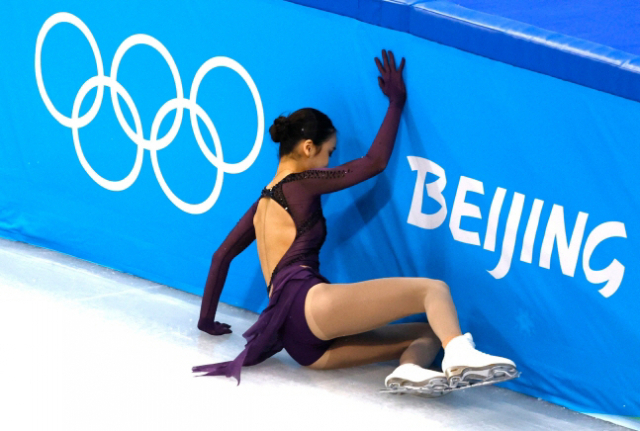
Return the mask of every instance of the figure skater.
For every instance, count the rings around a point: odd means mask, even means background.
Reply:
[[[222,375],[235,377],[240,385],[240,367],[258,364],[284,348],[299,365],[318,370],[342,368],[398,359],[400,364],[385,380],[386,388],[399,390],[407,386],[434,397],[476,383],[488,384],[516,377],[515,364],[509,359],[489,355],[476,350],[470,333],[462,334],[448,285],[442,280],[419,277],[389,277],[353,283],[332,283],[319,273],[319,252],[327,234],[320,195],[338,191],[362,182],[382,172],[385,168],[391,155],[407,94],[402,75],[405,64],[404,57],[397,69],[393,53],[382,50],[383,64],[374,57],[379,72],[378,84],[390,102],[379,131],[366,155],[332,168],[327,168],[330,157],[337,147],[336,130],[328,116],[312,108],[303,108],[286,117],[278,116],[269,130],[273,140],[279,144],[279,164],[274,178],[260,194],[213,255],[203,297],[198,329],[213,335],[231,334],[230,325],[213,320],[231,260],[256,239],[260,264],[267,286],[269,302],[255,324],[243,334],[247,341],[245,348],[234,361],[192,367],[193,372],[206,372],[199,376]],[[388,324],[398,319],[426,311],[428,322]],[[427,368],[443,346],[442,372]]]

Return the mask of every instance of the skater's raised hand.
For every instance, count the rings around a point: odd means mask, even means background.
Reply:
[[[376,64],[382,76],[378,76],[378,81],[383,93],[389,98],[390,102],[403,106],[406,100],[406,90],[402,74],[405,63],[405,58],[402,58],[399,68],[396,69],[395,60],[393,53],[390,50],[387,57],[387,51],[383,49],[382,55],[384,66],[376,56],[375,58]]]

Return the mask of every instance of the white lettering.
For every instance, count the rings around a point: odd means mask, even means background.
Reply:
[[[515,192],[513,198],[507,221],[507,224],[502,244],[502,249],[500,259],[496,268],[487,271],[495,278],[499,279],[504,277],[509,272],[516,240],[517,232],[524,204],[525,196],[522,194]]]
[[[592,270],[589,263],[592,254],[597,245],[608,238],[617,237],[627,238],[625,226],[622,222],[606,222],[597,226],[589,235],[586,242],[583,253],[583,267],[587,280],[592,283],[597,284],[607,282],[606,286],[599,290],[600,294],[607,298],[616,292],[621,283],[626,268],[615,258],[610,265],[601,270]]]
[[[506,189],[498,187],[494,195],[489,213],[489,217],[487,225],[487,229],[485,234],[484,249],[491,251],[495,251],[496,236],[499,218],[506,193]]]
[[[444,169],[430,160],[414,156],[408,156],[409,165],[417,174],[407,223],[426,229],[435,229],[443,224],[447,215],[447,205],[442,192],[446,185],[446,177]],[[549,269],[554,246],[557,242],[557,252],[561,270],[564,275],[574,277],[589,214],[579,211],[570,241],[568,241],[565,223],[563,206],[554,204],[547,223],[540,251],[539,267]],[[590,259],[596,247],[607,238],[618,237],[626,238],[625,224],[619,222],[607,222],[599,225],[590,233],[584,246],[583,259],[583,270],[588,281],[594,284],[607,283],[598,292],[606,298],[614,294],[621,284],[626,268],[615,258],[605,269],[593,270],[590,266]],[[449,227],[453,237],[457,241],[480,246],[479,233],[461,229],[461,219],[466,216],[482,220],[481,210],[478,206],[465,201],[467,192],[473,192],[484,195],[484,186],[482,182],[466,176],[460,176],[449,221]],[[500,258],[495,268],[486,271],[497,279],[504,278],[510,270],[525,199],[525,195],[515,192],[507,219],[501,250]],[[521,262],[532,263],[532,255],[544,201],[538,199],[534,199],[525,230],[520,257]],[[507,190],[497,186],[489,211],[483,248],[494,253],[500,216]],[[440,204],[440,209],[434,214],[424,214],[422,210],[425,186],[428,195]],[[438,175],[438,180],[425,185],[428,172]]]
[[[480,240],[477,232],[465,231],[460,228],[461,217],[465,216],[482,219],[481,213],[478,206],[465,202],[465,199],[467,191],[475,192],[480,194],[484,194],[483,183],[477,180],[465,176],[461,176],[455,197],[449,224],[454,239],[458,241],[475,245],[480,245]]]
[[[534,201],[526,228],[521,253],[520,260],[527,263],[532,263],[532,254],[537,230],[544,201],[536,198]]]
[[[427,159],[414,156],[407,156],[409,163],[412,170],[417,171],[417,175],[411,205],[407,222],[416,226],[426,229],[435,229],[443,223],[447,215],[447,209],[446,202],[442,193],[446,186],[446,175],[444,169],[435,163]],[[426,187],[428,196],[437,201],[441,207],[435,214],[424,214],[422,211],[423,195],[424,187]],[[429,171],[439,177],[436,181],[425,185],[425,181]]]
[[[541,249],[539,266],[549,269],[554,242],[557,242],[557,247],[560,264],[563,274],[573,277],[575,272],[588,214],[583,212],[579,212],[578,216],[569,245],[567,245],[566,231],[563,206],[554,204],[547,225]]]

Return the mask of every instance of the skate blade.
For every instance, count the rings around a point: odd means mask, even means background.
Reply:
[[[449,392],[449,387],[446,378],[442,377],[443,378],[431,379],[425,382],[429,384],[423,385],[415,384],[412,382],[408,382],[402,379],[403,384],[393,380],[399,380],[401,379],[394,379],[390,380],[389,387],[379,390],[380,393],[384,393],[403,394],[408,393],[431,398],[434,397],[438,397],[444,395]]]
[[[476,386],[497,383],[517,378],[521,373],[514,366],[506,364],[495,364],[483,367],[466,367],[462,369],[451,370],[451,372],[445,372],[446,375],[450,375],[448,381],[451,388]]]
[[[484,381],[477,381],[469,383],[470,382],[464,382],[459,386],[454,387],[456,388],[451,388],[451,391],[461,390],[466,389],[493,384],[510,380],[514,379],[519,377],[520,373],[516,374],[518,375],[512,376],[506,376],[501,378],[497,378]]]
[[[400,395],[409,394],[429,398],[436,398],[445,395],[450,392],[450,388],[442,391],[431,391],[408,389],[406,388],[402,389],[384,388],[379,390],[379,393],[390,393],[396,395]]]

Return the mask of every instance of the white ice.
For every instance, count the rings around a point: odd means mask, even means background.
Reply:
[[[0,238],[0,430],[62,429],[67,430],[222,430],[246,429],[277,430],[407,429],[436,430],[612,430],[625,428],[528,396],[495,386],[473,388],[434,398],[379,393],[385,377],[398,365],[396,361],[330,371],[309,370],[298,365],[284,350],[257,366],[243,367],[240,387],[234,379],[222,376],[196,377],[190,367],[234,359],[246,343],[241,334],[255,322],[257,314],[220,303],[218,320],[231,324],[233,334],[213,337],[196,329],[201,297],[197,296],[57,252],[20,242]]]

